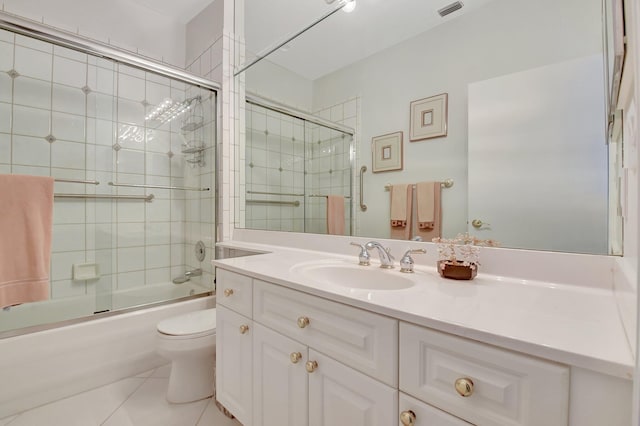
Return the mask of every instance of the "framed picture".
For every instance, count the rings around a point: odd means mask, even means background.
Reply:
[[[447,126],[448,94],[444,93],[436,96],[413,101],[410,104],[410,141],[415,141],[446,136],[447,134]]]
[[[403,166],[403,132],[396,132],[394,133],[378,136],[372,138],[372,169],[373,173],[397,170],[402,170]]]

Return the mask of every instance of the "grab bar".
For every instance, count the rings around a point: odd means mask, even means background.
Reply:
[[[73,194],[61,193],[59,194],[54,194],[54,198],[63,198],[86,199],[118,199],[139,200],[143,200],[147,202],[151,202],[154,198],[154,194],[150,194],[147,196],[124,195],[92,194]]]
[[[120,183],[108,182],[108,186],[121,187],[146,188],[158,189],[179,190],[192,191],[190,190],[197,191],[210,191],[210,188],[206,187],[198,188],[200,187],[186,187],[170,186],[160,185],[138,184],[126,184]]]
[[[54,182],[69,183],[89,184],[92,185],[99,185],[100,181],[90,180],[80,180],[70,179],[56,178],[55,177]]]
[[[293,196],[300,197],[304,196],[304,194],[298,193],[287,193],[273,192],[253,191],[246,191],[247,194],[255,194],[266,195],[287,196]]]
[[[247,204],[270,204],[285,205],[297,207],[301,205],[299,201],[286,201],[264,200],[258,200],[248,199],[246,200]]]
[[[310,197],[315,197],[322,198],[326,198],[329,196],[327,195],[315,194],[311,194],[307,196]],[[348,199],[352,198],[349,196],[343,196],[343,198]]]
[[[366,172],[368,167],[363,165],[360,169],[360,207],[361,211],[365,211],[368,209],[367,208],[366,204],[364,204],[363,183],[363,178],[364,172]]]

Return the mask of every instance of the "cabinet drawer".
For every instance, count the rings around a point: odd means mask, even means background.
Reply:
[[[421,327],[403,323],[400,326],[400,389],[432,405],[470,422],[483,425],[508,426],[524,425],[535,426],[543,425],[547,426],[566,425],[568,416],[569,371],[567,367]],[[457,393],[455,384],[458,379],[467,379],[473,392],[464,398]]]
[[[408,411],[412,412],[415,416],[414,426],[471,426],[471,424],[449,414],[407,395],[400,392],[399,397],[399,402],[400,420],[403,412]],[[404,426],[403,421],[399,421],[399,426]]]
[[[355,369],[374,377],[393,387],[397,387],[397,362],[398,322],[393,319],[265,282],[254,280],[254,320],[308,345]],[[297,323],[307,318],[308,322]]]
[[[222,269],[216,268],[216,303],[227,307],[245,316],[251,318],[252,314],[252,278]]]

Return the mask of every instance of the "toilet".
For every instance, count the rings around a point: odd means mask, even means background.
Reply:
[[[203,399],[212,396],[214,392],[216,333],[216,308],[192,312],[163,320],[157,324],[157,352],[172,362],[167,395],[167,401],[174,403],[185,403]]]

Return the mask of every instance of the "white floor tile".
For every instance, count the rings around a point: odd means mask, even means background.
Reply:
[[[18,416],[10,416],[12,417],[3,418],[5,419],[0,419],[0,426],[4,426],[9,424],[12,420],[13,420]]]
[[[141,373],[139,373],[132,377],[141,378],[147,378],[151,376],[155,371],[157,369],[152,369]]]
[[[9,426],[32,426],[37,425],[60,426],[88,426],[99,425],[135,391],[145,379],[139,378],[128,378],[115,383],[42,406],[20,414],[11,422]]]
[[[229,419],[218,409],[213,400],[211,400],[207,406],[204,412],[198,422],[196,426],[242,426],[240,422],[235,419]]]
[[[104,426],[182,426],[195,425],[209,402],[209,399],[185,404],[171,404],[167,402],[165,396],[168,384],[168,379],[160,378],[149,378],[104,424]]]
[[[170,378],[171,364],[167,364],[167,365],[159,367],[155,370],[151,376],[151,377],[156,378]]]

